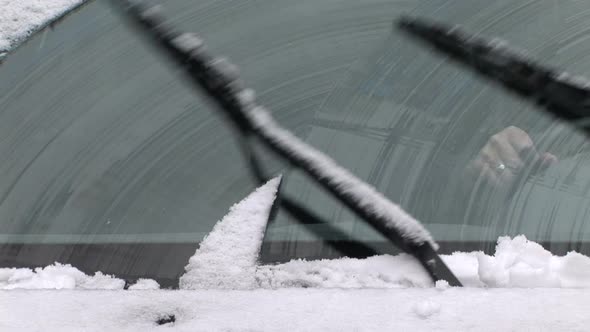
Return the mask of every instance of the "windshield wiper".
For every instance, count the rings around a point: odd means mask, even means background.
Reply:
[[[551,114],[575,126],[590,136],[590,82],[581,77],[572,77],[568,73],[552,69],[538,64],[520,52],[509,48],[504,41],[497,39],[490,39],[468,34],[460,28],[421,18],[402,17],[397,23],[398,27],[412,36],[427,43],[443,54],[448,55],[457,62],[478,73],[492,81],[499,84],[508,90],[536,104]]]
[[[445,280],[452,286],[461,286],[460,282],[448,268],[437,253],[437,245],[424,226],[369,185],[360,180],[322,153],[308,145],[276,123],[267,110],[256,103],[253,91],[244,87],[239,77],[237,68],[226,59],[214,57],[207,51],[201,39],[193,34],[176,32],[164,22],[157,7],[149,7],[126,0],[112,0],[144,35],[177,64],[182,67],[190,80],[209,96],[235,127],[246,145],[255,138],[286,160],[292,165],[302,170],[329,193],[399,248],[415,257],[425,269],[434,281]],[[258,178],[264,178],[265,176],[254,154],[250,154],[250,161]]]

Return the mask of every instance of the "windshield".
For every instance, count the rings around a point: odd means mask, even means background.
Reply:
[[[269,108],[279,123],[370,184],[424,223],[446,254],[455,250],[492,250],[499,236],[523,234],[557,254],[573,249],[588,254],[588,188],[590,178],[586,137],[413,41],[392,27],[393,19],[405,13],[464,25],[471,32],[505,38],[544,63],[578,73],[587,73],[586,47],[580,36],[585,30],[584,18],[573,14],[585,9],[583,2],[526,1],[432,1],[336,1],[286,2],[178,1],[166,4],[166,15],[182,30],[199,32],[216,53],[227,55],[241,67],[243,77],[258,93],[259,102]],[[69,262],[89,271],[99,270],[124,276],[157,278],[163,285],[174,284],[197,245],[227,211],[256,187],[230,127],[146,45],[103,2],[92,2],[58,24],[53,31],[42,32],[6,58],[0,69],[0,170],[0,261],[3,266],[29,266]],[[343,255],[325,240],[335,240],[353,246],[355,241],[367,243],[380,252],[393,253],[395,248],[301,174],[292,170],[272,154],[260,148],[266,168],[284,175],[281,190],[333,224],[341,233],[323,225],[300,225],[281,211],[268,225],[260,258],[267,263],[299,258],[328,258]]]

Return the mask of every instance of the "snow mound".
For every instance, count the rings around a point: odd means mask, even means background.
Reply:
[[[464,286],[471,287],[571,288],[590,287],[590,258],[575,252],[571,252],[564,256],[555,256],[538,244],[521,235],[514,238],[506,237],[499,237],[496,253],[492,256],[479,252],[457,252],[450,255],[442,255],[442,258]],[[267,288],[302,287],[331,288],[371,288],[434,287],[441,290],[448,288],[448,283],[441,281],[434,284],[419,263],[411,256],[404,254],[394,256],[388,255],[375,256],[365,259],[353,259],[347,258],[315,261],[295,260],[284,264],[263,266],[259,266],[255,274],[260,287]]]
[[[439,280],[435,282],[435,288],[441,291],[448,289],[450,286],[448,282],[444,280]]]
[[[156,290],[160,288],[160,285],[155,280],[149,279],[140,278],[135,284],[131,285],[128,289],[131,290]]]
[[[434,302],[430,300],[427,300],[416,303],[413,307],[413,310],[415,314],[419,317],[423,319],[425,319],[440,312],[441,306],[439,303]]]
[[[475,253],[478,260],[478,274],[482,282],[488,287],[556,287],[569,288],[590,287],[590,258],[576,252],[570,252],[564,256],[555,256],[538,244],[527,239],[521,235],[512,239],[508,237],[501,237],[498,241],[495,256],[489,256],[482,253]]]
[[[294,260],[284,264],[275,265],[259,266],[256,275],[260,287],[267,288],[302,287],[331,288],[390,288],[415,287],[428,287],[433,283],[418,261],[409,255],[402,254],[397,256],[383,255],[360,259],[346,258],[331,260],[308,261],[302,260]]]
[[[94,276],[89,276],[68,264],[66,265],[57,263],[43,268],[36,268],[33,270],[26,268],[0,268],[0,289],[8,290],[11,289],[93,289],[112,290],[123,289],[125,284],[124,280],[118,279],[100,272],[96,272]]]
[[[18,43],[23,41],[27,37],[74,8],[81,4],[86,0],[0,0],[0,58],[8,51],[15,47]]]
[[[258,256],[261,247],[265,229],[278,188],[282,177],[276,177],[266,183],[230,209],[229,213],[215,225],[213,229],[201,243],[193,256],[189,260],[189,264],[185,267],[186,272],[180,279],[180,289],[218,288],[237,289],[248,289],[256,287],[255,274]]]

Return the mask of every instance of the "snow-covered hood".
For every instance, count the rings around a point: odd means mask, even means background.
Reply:
[[[149,291],[81,291],[74,290],[54,291],[0,291],[0,331],[150,331],[154,330],[195,331],[521,331],[587,331],[590,324],[590,317],[587,313],[590,295],[589,289],[490,289],[470,288],[430,289],[409,288],[405,289],[292,289],[239,291],[235,290]],[[158,326],[158,320],[165,325]]]

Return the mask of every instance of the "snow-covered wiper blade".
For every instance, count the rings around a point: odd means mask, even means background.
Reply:
[[[573,77],[567,73],[552,69],[539,64],[521,52],[508,47],[504,41],[497,39],[490,39],[469,34],[460,28],[421,18],[402,17],[397,23],[398,27],[411,35],[433,46],[439,51],[449,56],[453,59],[513,92],[536,104],[553,115],[574,125],[590,135],[590,82],[579,76]]]
[[[296,167],[302,170],[316,182],[357,215],[401,249],[417,258],[422,264],[433,280],[446,280],[450,285],[457,286],[462,285],[440,258],[436,251],[437,245],[430,234],[423,225],[369,185],[359,179],[325,155],[302,141],[290,132],[280,127],[265,108],[257,104],[253,91],[244,87],[239,77],[237,67],[225,59],[212,56],[206,49],[201,39],[193,34],[177,32],[167,26],[156,7],[149,7],[126,0],[112,0],[127,16],[134,25],[182,68],[192,82],[209,96],[241,134],[244,143],[255,138]]]

